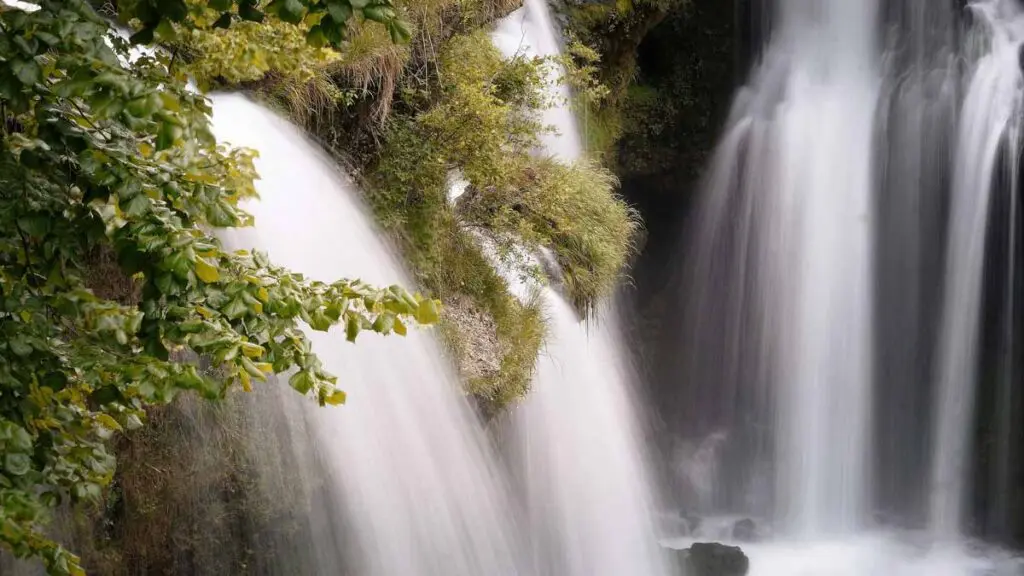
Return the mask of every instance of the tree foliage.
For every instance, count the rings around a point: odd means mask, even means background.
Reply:
[[[191,27],[209,20],[212,28],[228,28],[236,21],[262,22],[269,16],[289,24],[308,24],[307,41],[315,47],[328,46],[339,48],[343,45],[351,22],[356,18],[378,22],[385,26],[395,42],[406,42],[412,37],[409,25],[399,17],[392,0],[134,0],[117,0],[119,14],[126,23],[136,18],[142,27],[132,38],[132,42],[148,44],[156,40],[172,40],[176,34],[175,23]]]
[[[270,374],[291,371],[289,385],[323,404],[343,403],[345,395],[312,352],[299,323],[321,331],[340,324],[351,341],[363,330],[404,334],[408,322],[432,323],[437,320],[438,304],[394,287],[379,289],[355,280],[319,283],[272,265],[262,253],[226,252],[210,230],[251,224],[238,202],[254,196],[252,154],[218,145],[209,128],[210,102],[187,89],[185,76],[171,72],[170,54],[135,55],[85,0],[40,0],[33,12],[0,8],[0,251],[0,541],[18,557],[39,557],[53,574],[83,574],[77,558],[44,535],[47,510],[63,500],[97,499],[113,474],[115,463],[105,441],[117,431],[142,425],[147,405],[168,402],[184,390],[220,398],[234,385],[247,389]],[[247,20],[272,15],[288,22],[314,17],[331,44],[357,10],[368,19],[388,5],[362,2],[279,0],[264,5],[248,0],[209,0],[208,6]],[[138,0],[120,3],[121,17],[137,19],[159,36],[166,20],[187,24],[196,14],[183,0]],[[117,301],[97,294],[89,280],[92,264],[103,254],[115,257],[120,273],[131,277],[135,293]],[[226,378],[213,379],[182,359],[199,355],[209,358]],[[329,14],[334,29],[324,29]]]

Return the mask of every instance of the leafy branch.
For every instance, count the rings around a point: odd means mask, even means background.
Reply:
[[[346,396],[317,358],[299,325],[322,331],[341,325],[351,342],[363,331],[404,335],[410,323],[436,323],[439,303],[397,287],[377,288],[354,279],[320,283],[273,265],[262,253],[227,252],[209,230],[249,225],[253,218],[239,207],[242,200],[256,196],[251,152],[221,147],[210,132],[210,102],[186,89],[184,77],[170,72],[170,56],[161,53],[131,58],[128,47],[85,0],[41,0],[36,11],[0,10],[0,109],[4,113],[0,151],[0,541],[17,556],[41,558],[51,574],[83,574],[78,558],[45,536],[48,509],[66,500],[96,500],[113,477],[116,462],[106,442],[115,432],[143,426],[147,406],[168,402],[187,390],[217,399],[236,386],[247,390],[270,374],[290,372],[289,385],[323,405],[343,403]],[[289,23],[313,19],[330,45],[340,43],[348,16],[378,19],[391,29],[401,26],[389,4],[350,2],[215,0],[190,5],[183,0],[135,0],[119,2],[119,16],[143,23],[133,41],[149,43],[171,23],[193,25],[199,10],[218,9],[233,19],[279,18]],[[137,293],[117,301],[97,294],[89,279],[98,253],[112,254]],[[211,378],[183,359],[200,356],[212,360],[223,378]]]

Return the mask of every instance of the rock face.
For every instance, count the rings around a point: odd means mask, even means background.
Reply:
[[[749,569],[749,559],[739,547],[731,546],[715,543],[695,543],[688,549],[680,552],[685,576],[746,576]]]

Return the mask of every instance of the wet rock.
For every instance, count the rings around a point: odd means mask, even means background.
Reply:
[[[680,553],[682,558],[686,576],[746,576],[749,569],[749,559],[739,547],[725,545],[717,543],[695,543],[688,549]]]
[[[703,520],[697,516],[683,514],[680,518],[682,526],[682,536],[694,536],[700,528]]]
[[[733,526],[732,531],[732,537],[735,541],[742,542],[754,542],[757,538],[757,527],[753,520],[749,518],[738,520]]]

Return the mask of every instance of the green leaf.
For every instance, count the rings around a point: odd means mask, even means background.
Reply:
[[[404,44],[409,42],[412,37],[412,32],[407,23],[399,19],[395,18],[387,22],[387,27],[392,40],[395,44]]]
[[[242,352],[244,356],[251,358],[258,358],[262,356],[265,352],[265,350],[262,346],[248,342],[243,342],[241,345]]]
[[[395,317],[390,314],[385,313],[377,316],[372,326],[373,330],[381,334],[387,335],[391,333],[394,327],[394,323]]]
[[[318,24],[311,27],[306,36],[306,40],[309,45],[315,48],[322,48],[328,43],[327,39],[320,24]]]
[[[341,23],[346,22],[353,14],[352,6],[346,0],[327,0],[327,6],[328,12],[335,21]]]
[[[401,318],[395,316],[394,323],[394,332],[401,336],[406,336],[407,332],[407,329]]]
[[[171,147],[175,142],[183,133],[182,128],[170,122],[165,121],[161,125],[157,137],[156,148],[161,151]]]
[[[48,45],[53,46],[59,43],[60,39],[56,36],[45,31],[37,30],[35,33],[36,38],[38,38]]]
[[[170,20],[164,19],[157,26],[155,31],[156,35],[160,40],[162,42],[167,42],[173,40],[177,37],[177,32]]]
[[[96,416],[96,419],[100,424],[109,429],[117,431],[122,431],[123,429],[121,426],[114,418],[107,414],[101,413]]]
[[[25,85],[34,85],[40,82],[42,73],[40,68],[34,59],[26,60],[15,59],[10,62],[10,66],[16,77]]]
[[[425,299],[420,302],[415,315],[417,322],[424,325],[436,323],[439,319],[439,312],[436,301],[431,299]]]
[[[138,194],[131,199],[124,210],[127,216],[136,217],[143,215],[151,208],[152,202],[146,194]]]
[[[353,313],[349,313],[346,318],[346,339],[350,342],[355,342],[361,328],[360,323],[359,316]]]
[[[347,399],[346,393],[340,390],[336,390],[333,392],[324,399],[325,403],[331,405],[341,405],[345,403]]]
[[[245,372],[252,377],[256,378],[261,381],[266,381],[266,374],[260,370],[259,366],[243,356],[241,360],[242,365]]]
[[[369,5],[370,0],[349,0],[349,3],[353,9],[362,9]]]
[[[214,283],[220,280],[219,270],[204,259],[200,257],[197,257],[195,265],[195,272],[198,278],[205,283]]]
[[[293,24],[297,24],[301,22],[305,14],[305,6],[298,0],[273,0],[267,7],[267,12],[275,14],[283,21]]]
[[[19,229],[33,237],[40,238],[44,237],[50,230],[50,219],[45,215],[37,214],[18,217],[17,224]]]
[[[248,311],[248,307],[242,299],[236,298],[229,303],[223,308],[222,313],[230,319],[235,320],[240,318],[246,315]]]
[[[385,23],[395,18],[395,11],[391,8],[387,6],[377,5],[372,5],[365,8],[363,12],[364,17],[369,20],[381,23]]]
[[[29,343],[19,338],[14,338],[8,343],[11,350],[16,356],[23,357],[31,355],[34,349]]]
[[[289,381],[289,385],[299,393],[305,395],[311,390],[314,382],[310,374],[305,371],[299,371],[290,377]]]
[[[23,36],[13,36],[12,41],[26,56],[31,57],[35,56],[38,52],[39,44],[37,40],[33,39],[27,39]]]
[[[7,472],[15,476],[23,476],[29,472],[31,465],[31,460],[29,455],[21,453],[9,453],[4,455],[4,467]]]
[[[208,0],[208,7],[214,10],[222,11],[226,11],[230,9],[233,4],[233,0]]]

